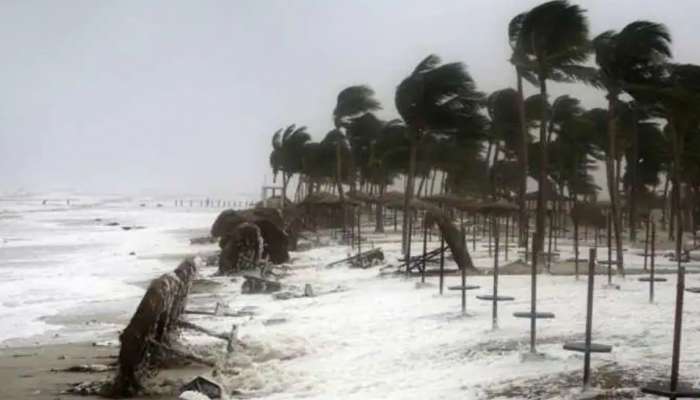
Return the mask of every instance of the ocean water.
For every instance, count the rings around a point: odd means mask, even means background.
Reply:
[[[191,237],[205,235],[221,208],[201,207],[196,200],[191,208],[186,201],[184,207],[175,207],[173,199],[53,194],[43,195],[0,196],[0,346],[41,343],[51,339],[71,340],[80,334],[89,339],[96,332],[119,329],[121,324],[110,324],[110,317],[128,318],[142,295],[149,280],[172,269],[187,255],[207,250],[206,246],[193,246],[188,242]],[[84,327],[67,329],[65,321],[71,321]],[[93,320],[88,316],[103,316]]]

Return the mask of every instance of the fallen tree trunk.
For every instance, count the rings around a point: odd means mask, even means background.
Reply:
[[[119,397],[130,397],[138,394],[143,388],[143,379],[156,372],[160,351],[170,346],[172,336],[176,329],[179,317],[184,311],[190,287],[196,273],[196,268],[193,261],[189,259],[182,262],[173,273],[165,274],[152,281],[148,288],[131,320],[120,336],[119,368],[112,387],[112,395]],[[153,346],[154,342],[162,346]]]
[[[436,224],[439,228],[452,254],[455,261],[460,269],[466,268],[468,271],[478,272],[477,268],[474,265],[466,247],[461,233],[454,224],[450,221],[446,215],[440,212],[432,211],[427,211],[424,218],[426,225]]]

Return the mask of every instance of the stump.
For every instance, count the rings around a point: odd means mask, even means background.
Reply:
[[[137,394],[143,389],[142,380],[150,374],[157,372],[158,359],[160,348],[159,343],[167,348],[172,339],[172,335],[176,329],[179,316],[183,313],[190,287],[196,273],[196,268],[193,261],[189,259],[183,262],[173,273],[165,274],[152,281],[131,320],[120,336],[119,368],[112,387],[112,394],[116,396],[129,397]]]

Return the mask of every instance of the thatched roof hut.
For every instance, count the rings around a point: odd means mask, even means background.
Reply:
[[[299,206],[304,207],[320,207],[318,206],[327,207],[341,207],[342,205],[340,198],[336,195],[325,192],[315,192],[310,194],[303,200],[299,204]],[[358,206],[363,204],[355,199],[345,196],[345,205],[354,206]]]
[[[446,207],[454,208],[460,211],[469,212],[474,212],[479,210],[481,206],[480,202],[474,199],[466,197],[462,197],[457,195],[451,194],[442,194],[440,195],[435,195],[423,198],[423,200],[433,203],[442,205]]]
[[[492,202],[484,204],[480,207],[480,212],[484,214],[495,215],[507,215],[515,213],[519,211],[519,207],[514,204],[502,199]]]
[[[275,195],[264,200],[260,201],[255,204],[255,208],[269,208],[282,209],[282,195]],[[289,199],[285,197],[285,207],[291,207],[294,203]]]
[[[403,210],[405,198],[403,193],[394,191],[384,193],[379,199],[379,203],[385,207],[389,209]],[[426,201],[416,198],[411,198],[409,205],[409,208],[416,210],[438,210],[438,207]]]

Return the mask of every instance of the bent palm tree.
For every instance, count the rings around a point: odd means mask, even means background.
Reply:
[[[670,45],[671,39],[669,33],[663,25],[645,21],[635,21],[624,27],[620,32],[610,31],[603,32],[592,41],[595,51],[595,60],[599,67],[599,79],[607,92],[608,106],[608,134],[609,138],[607,164],[607,176],[616,245],[616,253],[619,273],[624,273],[622,246],[621,217],[620,208],[618,202],[618,186],[613,159],[616,153],[616,121],[619,113],[616,107],[619,103],[619,97],[623,92],[627,83],[642,84],[649,81],[659,65],[671,56]]]
[[[435,55],[430,55],[421,61],[411,74],[400,83],[396,90],[395,99],[396,108],[409,129],[409,168],[404,199],[404,215],[403,232],[403,246],[406,253],[410,256],[410,249],[406,246],[410,214],[409,205],[414,189],[414,180],[416,169],[417,148],[428,135],[438,133],[456,135],[474,128],[483,123],[483,116],[477,116],[483,95],[477,91],[474,82],[462,63],[441,64],[440,58]]]
[[[548,116],[546,111],[547,93],[546,80],[569,81],[579,79],[585,80],[590,78],[589,70],[578,65],[587,58],[589,49],[588,42],[588,25],[583,9],[564,0],[556,0],[539,5],[528,12],[522,19],[518,36],[518,46],[523,55],[518,61],[522,66],[534,72],[539,85],[542,104],[542,115],[540,123],[539,146],[541,155],[538,182],[536,229],[533,245],[533,265],[536,269],[538,251],[542,250],[544,239],[544,189],[546,182],[547,160],[547,136]]]
[[[286,197],[287,187],[290,179],[294,174],[303,171],[304,146],[311,140],[310,136],[306,131],[306,127],[301,127],[297,128],[293,123],[284,130],[280,129],[273,134],[272,143],[273,150],[270,155],[270,164],[273,170],[273,175],[276,180],[277,173],[281,171],[283,184],[282,189],[282,211],[286,206]]]

